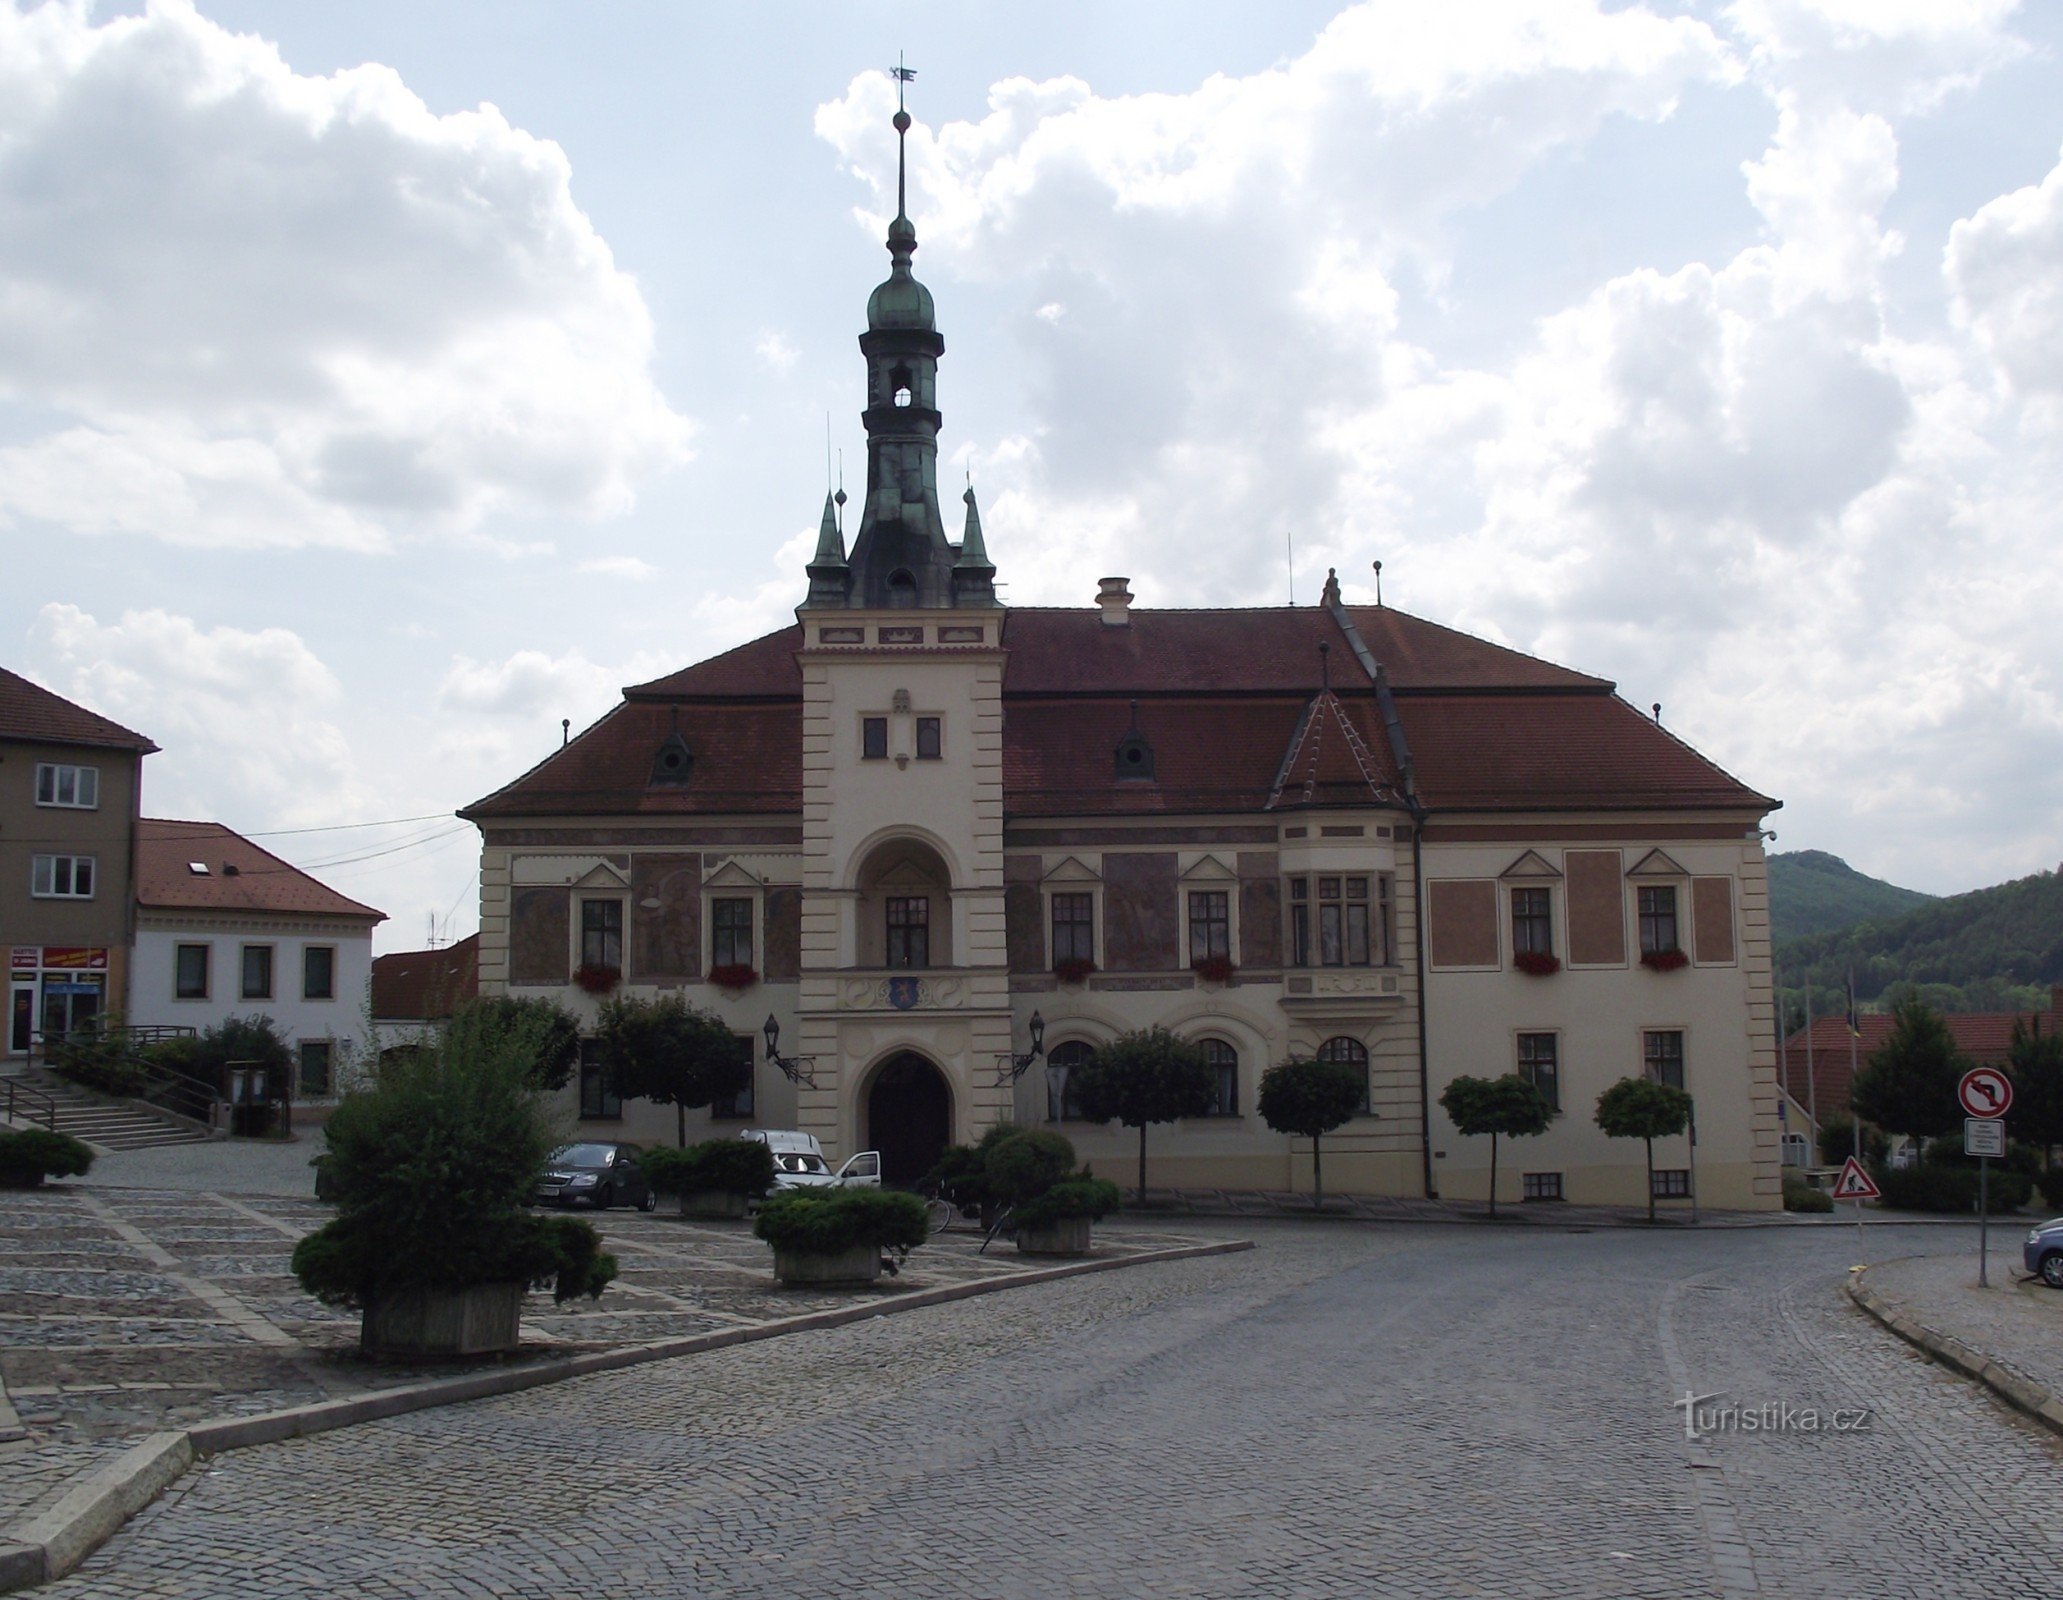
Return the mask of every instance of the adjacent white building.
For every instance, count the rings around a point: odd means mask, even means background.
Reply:
[[[205,1030],[232,1016],[269,1015],[296,1057],[296,1096],[321,1099],[333,1093],[335,1074],[364,1029],[372,961],[371,935],[384,913],[346,897],[218,823],[144,818],[137,826],[137,920],[128,1020],[137,1026],[170,1025]]]

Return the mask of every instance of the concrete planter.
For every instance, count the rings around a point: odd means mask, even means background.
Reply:
[[[680,1199],[680,1215],[691,1218],[741,1220],[747,1215],[748,1199],[744,1195],[718,1190],[683,1194]]]
[[[364,1309],[361,1321],[361,1347],[372,1355],[458,1357],[513,1351],[520,1338],[520,1310],[527,1286],[520,1282],[402,1291]]]
[[[1017,1248],[1021,1254],[1041,1256],[1084,1256],[1090,1254],[1092,1221],[1089,1217],[1065,1218],[1045,1227],[1020,1229],[1017,1239]]]
[[[881,1249],[877,1244],[858,1245],[836,1255],[775,1250],[775,1276],[781,1283],[793,1285],[852,1287],[869,1285],[877,1281],[880,1273]]]

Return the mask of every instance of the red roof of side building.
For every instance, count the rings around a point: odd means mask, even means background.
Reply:
[[[1816,1103],[1819,1116],[1846,1115],[1850,1101],[1851,1063],[1866,1065],[1872,1053],[1889,1039],[1894,1022],[1889,1013],[1860,1014],[1852,1047],[1845,1016],[1817,1018],[1809,1029],[1800,1029],[1785,1039],[1780,1064],[1786,1076],[1786,1090],[1799,1105],[1811,1110]],[[2005,1066],[2015,1025],[2053,1033],[2063,1026],[2063,984],[2053,989],[2049,1012],[1981,1013],[1945,1013],[1942,1018],[1954,1040],[1973,1065]]]
[[[137,902],[142,909],[153,910],[305,914],[380,922],[386,914],[346,897],[222,825],[210,822],[140,818],[137,833]]]
[[[388,953],[374,958],[371,970],[371,1004],[373,1018],[384,1021],[430,1021],[448,1017],[462,1004],[478,997],[478,933],[443,948]]]
[[[0,667],[0,736],[29,741],[131,749],[147,755],[161,748],[146,737],[59,696],[6,669]]]
[[[1108,625],[1097,610],[1013,609],[1005,616],[1004,803],[1008,815],[1257,811],[1297,804],[1373,804],[1404,789],[1373,681],[1341,617],[1349,622],[1393,689],[1420,796],[1435,809],[1771,809],[1774,805],[1612,695],[1612,684],[1384,607],[1321,607],[1130,612],[1125,626]],[[517,780],[461,811],[467,817],[791,813],[800,810],[801,629],[789,627],[657,680],[625,689],[626,702]],[[1343,739],[1291,750],[1316,692],[1328,680],[1363,749]],[[1120,776],[1114,748],[1132,724],[1132,700],[1156,767],[1151,784]],[[652,782],[658,747],[676,727],[689,747],[694,765],[686,784]],[[1280,783],[1290,756],[1304,764],[1293,783]]]

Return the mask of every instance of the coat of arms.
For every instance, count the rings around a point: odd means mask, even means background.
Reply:
[[[912,977],[897,977],[888,979],[887,994],[889,1002],[895,1009],[906,1010],[914,1008],[918,1003],[920,995],[920,981]]]

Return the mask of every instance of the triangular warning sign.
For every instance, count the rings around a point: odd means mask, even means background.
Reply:
[[[1831,1192],[1833,1199],[1858,1201],[1881,1198],[1880,1190],[1857,1160],[1852,1156],[1845,1161]]]

